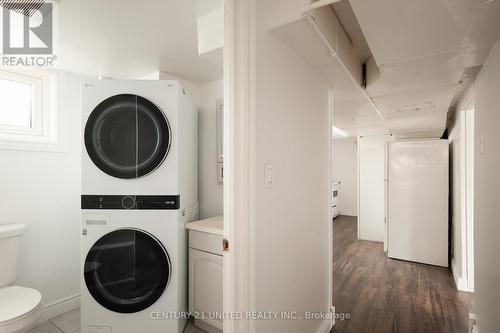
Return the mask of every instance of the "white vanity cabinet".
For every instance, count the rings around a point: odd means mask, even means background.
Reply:
[[[220,230],[207,228],[205,220],[192,222],[186,226],[189,230],[189,297],[188,301],[189,307],[189,311],[193,314],[197,313],[200,316],[194,317],[194,324],[208,332],[213,333],[218,333],[222,332],[222,319],[221,317],[223,309],[223,268],[222,243],[223,239],[222,234],[222,217],[218,217],[220,220]]]

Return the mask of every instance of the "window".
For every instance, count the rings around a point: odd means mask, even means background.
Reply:
[[[11,126],[15,128],[31,129],[33,118],[32,112],[33,88],[31,84],[23,83],[0,78],[0,110],[3,110],[0,114],[0,125],[4,126]]]
[[[55,91],[56,87],[56,74],[46,71],[31,70],[20,72],[0,70],[0,149],[43,150],[53,150],[57,144],[56,117],[56,96]]]

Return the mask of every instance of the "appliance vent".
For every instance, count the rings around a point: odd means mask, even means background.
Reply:
[[[0,6],[8,10],[14,11],[26,16],[30,17],[36,12],[40,9],[45,2],[45,0],[0,0]]]

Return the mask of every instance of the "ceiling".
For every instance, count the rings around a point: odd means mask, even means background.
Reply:
[[[371,63],[373,68],[368,72],[367,93],[383,116],[388,131],[399,136],[441,135],[446,127],[447,115],[452,104],[463,91],[462,87],[472,69],[483,64],[500,34],[500,0],[379,0],[375,1],[357,0],[349,0],[350,4],[371,52],[372,56]],[[362,128],[373,125],[376,120],[376,112],[367,108],[358,100],[342,100],[336,104],[335,118],[337,127],[345,129]],[[345,0],[334,5],[333,7],[347,34],[354,30],[353,46],[362,45],[363,40],[356,29],[343,22],[350,19],[352,24],[351,14],[340,6]],[[372,117],[368,116],[371,110]]]
[[[58,57],[58,68],[88,76],[101,75],[116,78],[138,78],[159,70],[198,84],[209,82],[222,78],[222,68],[211,61],[198,56],[196,18],[222,6],[224,0],[149,0],[145,1],[101,0],[60,0],[58,7],[58,35],[55,53]]]

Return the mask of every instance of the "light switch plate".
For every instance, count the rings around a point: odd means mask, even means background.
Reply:
[[[265,176],[264,174],[265,182],[265,187],[268,188],[272,187],[273,183],[273,165],[270,163],[265,163],[264,166]]]
[[[486,146],[485,137],[481,137],[479,142],[479,146],[480,154],[485,154],[486,152]]]

